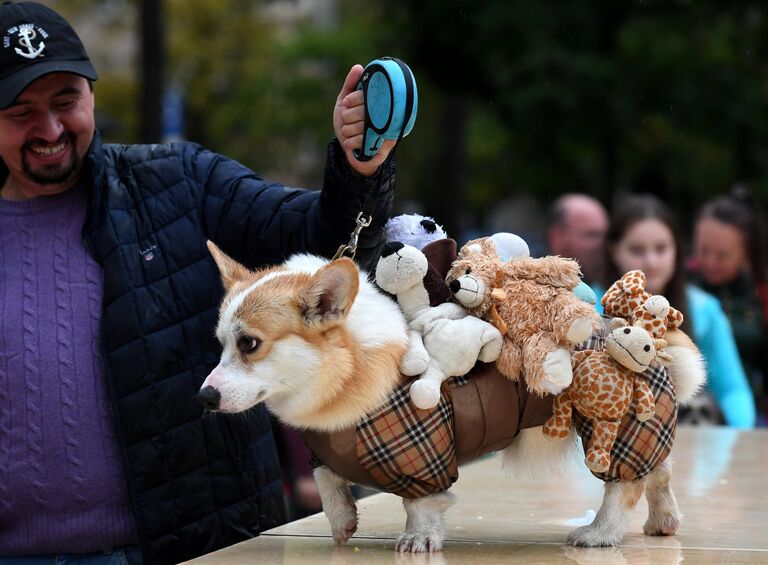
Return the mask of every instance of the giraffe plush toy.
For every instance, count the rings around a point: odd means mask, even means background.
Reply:
[[[617,436],[622,418],[630,409],[633,399],[637,402],[635,412],[638,420],[647,421],[655,415],[655,403],[653,395],[641,374],[657,356],[657,349],[666,345],[664,340],[654,338],[640,326],[629,326],[623,318],[614,318],[611,322],[611,330],[606,338],[604,351],[589,349],[572,353],[573,379],[572,384],[555,398],[552,417],[543,426],[543,433],[554,438],[566,438],[570,433],[573,409],[593,421],[594,432],[585,457],[586,466],[595,473],[606,472],[610,466],[610,453]]]
[[[670,306],[668,301],[661,295],[652,295],[646,291],[646,276],[641,270],[634,270],[626,273],[608,289],[601,300],[606,316],[623,318],[633,325],[640,325],[656,338],[662,338],[668,329],[676,329],[683,323],[683,316],[681,312]]]

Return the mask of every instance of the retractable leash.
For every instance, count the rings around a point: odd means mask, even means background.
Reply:
[[[363,91],[365,108],[363,141],[361,149],[352,152],[359,161],[368,161],[376,155],[385,139],[395,140],[394,151],[404,136],[410,133],[415,123],[418,105],[418,94],[415,78],[409,67],[401,60],[390,57],[383,57],[370,62],[365,68],[356,89]],[[353,259],[356,252],[360,232],[371,223],[374,209],[380,193],[380,180],[372,193],[368,195],[356,220],[356,226],[352,233],[348,244],[340,245],[333,259],[346,255]]]

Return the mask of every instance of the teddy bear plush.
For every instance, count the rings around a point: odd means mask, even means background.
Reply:
[[[641,270],[633,270],[626,273],[607,290],[601,301],[606,315],[612,317],[619,317],[628,321],[631,325],[635,325],[639,322],[653,337],[662,338],[668,330],[676,329],[683,323],[683,316],[681,312],[670,306],[666,298],[660,295],[651,295],[646,289],[646,276]]]
[[[498,370],[509,379],[516,380],[524,373],[528,389],[540,396],[546,393],[557,394],[570,384],[572,377],[571,348],[589,338],[598,319],[594,307],[577,297],[573,290],[581,284],[579,264],[575,261],[555,256],[531,258],[519,247],[511,253],[498,250],[496,242],[503,240],[497,235],[469,241],[460,249],[458,255],[446,277],[446,281],[456,300],[471,314],[494,324],[505,335],[502,350],[496,363]]]
[[[595,473],[607,472],[610,466],[610,453],[617,436],[622,419],[629,411],[634,399],[636,417],[640,422],[650,420],[655,415],[655,400],[650,388],[641,375],[656,357],[658,348],[666,346],[663,339],[655,339],[639,325],[629,326],[624,318],[613,318],[610,323],[611,330],[605,340],[605,350],[586,349],[572,354],[573,380],[567,389],[558,395],[553,404],[553,416],[543,425],[543,433],[554,438],[566,438],[570,433],[573,409],[592,421],[593,429],[592,439],[586,451],[585,462],[588,468]]]
[[[448,302],[435,306],[430,306],[430,298],[424,280],[428,273],[428,261],[425,253],[412,246],[396,242],[390,242],[385,245],[375,270],[375,281],[380,288],[395,296],[409,324],[410,334],[409,348],[402,360],[400,370],[407,376],[419,376],[409,389],[412,402],[420,409],[432,409],[439,403],[441,383],[449,377],[465,375],[473,368],[477,361],[492,362],[496,360],[501,350],[502,336],[494,326],[468,314],[462,306]]]

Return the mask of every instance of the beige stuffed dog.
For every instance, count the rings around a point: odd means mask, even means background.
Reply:
[[[448,302],[435,306],[430,306],[430,297],[423,281],[428,272],[428,260],[424,253],[415,247],[397,242],[389,242],[385,246],[376,268],[375,281],[379,287],[395,296],[409,326],[409,348],[400,365],[401,372],[408,376],[419,376],[409,389],[412,402],[420,409],[431,409],[438,405],[441,395],[440,388],[443,381],[450,377],[466,375],[478,361],[493,362],[498,358],[502,345],[502,336],[494,326],[468,314],[462,306]]]
[[[515,381],[524,373],[528,387],[532,392],[557,394],[571,383],[572,377],[571,348],[589,338],[599,317],[593,306],[579,299],[572,291],[581,283],[579,265],[575,261],[555,256],[532,258],[523,253],[507,257],[497,244],[497,235],[473,240],[462,247],[446,278],[447,283],[457,301],[472,314],[495,324],[504,336],[504,344],[496,365],[500,372]]]

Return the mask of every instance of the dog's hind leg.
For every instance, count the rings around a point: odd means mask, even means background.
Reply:
[[[456,501],[454,496],[448,491],[415,499],[404,499],[403,503],[407,514],[406,531],[398,536],[396,543],[396,551],[403,553],[407,552],[416,553],[428,552],[430,553],[442,550],[445,534],[444,511]]]
[[[631,513],[634,509],[643,491],[643,480],[605,483],[605,493],[602,505],[593,521],[590,525],[580,527],[569,534],[567,542],[575,546],[589,547],[612,546],[618,545],[622,540]]]
[[[357,528],[358,518],[356,505],[346,480],[336,474],[327,467],[322,466],[315,469],[314,474],[321,499],[323,509],[330,523],[334,541],[340,545],[346,543],[355,532]]]
[[[643,529],[646,535],[675,535],[680,522],[680,512],[674,495],[669,485],[671,474],[671,462],[666,458],[646,479],[646,493],[649,509],[649,515]]]

